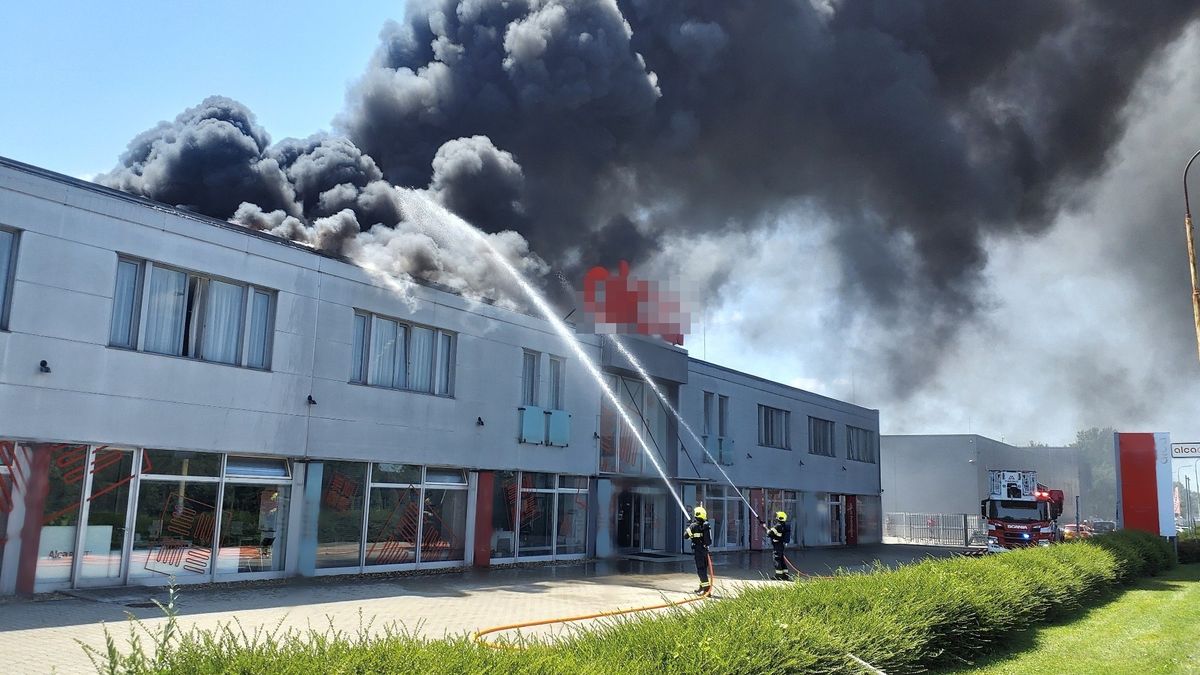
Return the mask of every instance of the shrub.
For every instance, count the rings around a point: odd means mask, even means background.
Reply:
[[[372,637],[369,623],[352,634],[336,630],[245,633],[234,625],[215,631],[166,635],[140,627],[159,652],[148,655],[138,646],[123,656],[110,638],[107,652],[90,651],[99,669],[112,672],[241,673],[391,672],[474,673],[660,673],[863,672],[850,655],[889,672],[902,673],[969,661],[997,647],[1010,632],[1055,617],[1070,614],[1118,585],[1175,564],[1172,548],[1157,536],[1124,531],[1078,542],[1010,552],[978,559],[929,560],[892,570],[881,568],[862,574],[847,574],[785,586],[743,587],[736,596],[648,616],[614,619],[572,634],[556,643],[527,640],[524,650],[491,650],[475,644],[465,636],[429,641],[396,628],[386,629],[381,637]]]
[[[1193,537],[1181,538],[1178,541],[1178,558],[1180,563],[1200,563],[1200,538]]]

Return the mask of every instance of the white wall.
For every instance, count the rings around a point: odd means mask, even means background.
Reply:
[[[705,391],[729,397],[729,432],[735,443],[732,465],[721,467],[740,486],[779,488],[852,494],[879,494],[879,465],[846,459],[846,425],[878,431],[878,412],[693,359],[690,363],[688,384],[680,389],[680,411],[697,435],[703,435],[703,395]],[[759,404],[790,411],[790,450],[758,445],[758,408]],[[724,479],[714,465],[702,463],[702,454],[685,430],[679,434],[692,460],[680,452],[679,475],[684,479],[696,477],[696,465],[700,476],[724,484]],[[809,415],[835,422],[834,457],[810,454],[808,450],[808,419]],[[714,395],[713,425],[717,423],[716,399]]]
[[[0,224],[21,230],[9,331],[0,333],[0,437],[317,457],[391,460],[475,467],[594,473],[598,462],[593,430],[600,399],[581,366],[545,322],[418,285],[408,299],[376,282],[358,267],[210,220],[183,215],[88,186],[69,183],[0,163]],[[271,372],[265,372],[107,347],[118,253],[264,286],[278,291]],[[351,340],[355,307],[458,332],[455,396],[450,398],[350,384]],[[566,407],[573,415],[571,444],[563,449],[517,443],[522,348],[526,347],[566,357]],[[594,338],[584,338],[594,358],[600,355]],[[49,362],[52,373],[39,373],[41,360]],[[310,393],[318,405],[305,403]]]

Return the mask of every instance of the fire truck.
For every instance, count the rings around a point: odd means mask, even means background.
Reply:
[[[1030,546],[1047,546],[1059,539],[1056,522],[1063,509],[1064,496],[1062,490],[1053,490],[1037,482],[1036,471],[991,470],[988,477],[989,493],[987,498],[981,501],[981,514],[986,521],[988,549],[992,551],[1001,551]]]

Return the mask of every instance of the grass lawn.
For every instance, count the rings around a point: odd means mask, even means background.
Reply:
[[[1200,564],[1188,564],[1168,571],[1157,577],[1142,579],[1126,591],[1074,620],[1018,633],[1009,640],[1012,651],[983,660],[974,667],[953,672],[987,675],[1043,673],[1200,673]]]

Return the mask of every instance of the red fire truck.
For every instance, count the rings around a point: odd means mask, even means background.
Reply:
[[[1053,490],[1037,482],[1036,471],[990,470],[989,475],[989,496],[981,502],[981,515],[987,520],[988,550],[998,551],[1021,547],[1050,544],[1059,539],[1056,522],[1063,509],[1064,496],[1062,490]]]

